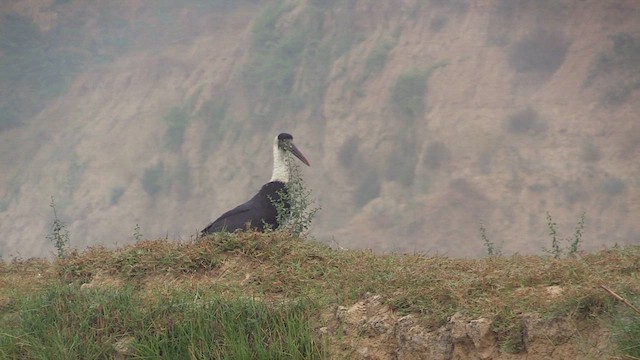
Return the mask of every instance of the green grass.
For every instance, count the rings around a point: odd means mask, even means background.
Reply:
[[[635,359],[640,358],[640,314],[631,311],[626,309],[622,309],[616,315],[614,319],[613,336],[619,347],[620,351],[631,359]],[[638,299],[636,295],[636,304],[639,304]]]
[[[0,323],[0,359],[71,359],[110,358],[118,341],[124,339],[128,344],[124,351],[133,358],[202,359],[307,359],[322,358],[323,350],[313,338],[307,314],[314,306],[305,301],[269,304],[248,298],[225,299],[216,294],[204,292],[195,294],[183,291],[172,291],[167,294],[158,293],[143,298],[133,287],[94,289],[79,289],[78,285],[56,284],[28,296],[12,299],[10,316]]]
[[[104,358],[118,340],[129,339],[131,351],[139,357],[167,356],[181,358],[273,358],[285,353],[290,358],[328,358],[345,350],[339,347],[350,339],[323,335],[319,328],[330,325],[337,306],[349,306],[371,294],[380,295],[384,303],[397,315],[413,314],[427,330],[447,326],[450,316],[459,312],[472,319],[482,317],[493,319],[493,331],[502,349],[517,352],[524,351],[522,314],[539,313],[541,317],[571,319],[582,326],[593,326],[595,319],[610,317],[637,322],[637,317],[619,317],[615,300],[598,286],[603,284],[631,299],[637,299],[640,289],[637,276],[640,247],[617,247],[592,254],[556,259],[549,256],[494,256],[482,259],[455,259],[417,254],[395,255],[377,255],[369,251],[335,250],[309,239],[292,237],[282,232],[221,234],[179,244],[165,240],[145,240],[118,249],[92,248],[82,252],[73,252],[53,262],[33,260],[0,264],[0,358],[78,358],[80,353],[89,358]],[[615,338],[622,347],[637,340],[638,333],[626,326]],[[550,301],[546,288],[552,285],[562,287],[562,293]]]

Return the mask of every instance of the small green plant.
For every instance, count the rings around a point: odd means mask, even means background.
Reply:
[[[64,258],[66,253],[67,247],[69,243],[69,232],[67,229],[65,224],[58,217],[56,207],[53,196],[52,195],[50,206],[53,210],[54,220],[53,220],[51,233],[45,237],[52,242],[57,251],[57,258]]]
[[[316,214],[321,208],[314,206],[314,201],[311,197],[311,191],[305,185],[300,168],[289,153],[286,159],[290,172],[290,178],[285,187],[285,191],[280,191],[278,200],[272,199],[273,202],[278,212],[277,219],[281,229],[286,229],[296,236],[298,236],[308,231]]]
[[[480,229],[479,227],[480,236],[484,244],[487,251],[488,256],[499,256],[501,255],[501,251],[495,247],[494,243],[489,239],[486,232],[486,228],[484,224],[480,222]]]
[[[136,241],[138,241],[142,240],[143,236],[141,230],[141,229],[138,223],[136,223],[134,229],[134,231],[133,236]]]
[[[557,224],[553,220],[549,212],[547,212],[547,223],[549,230],[549,234],[551,237],[551,250],[544,250],[554,255],[554,259],[560,259],[562,252],[559,242],[557,232]]]
[[[569,245],[568,252],[568,256],[572,257],[576,255],[578,251],[580,242],[582,241],[583,230],[584,228],[586,212],[583,212],[577,224],[574,232],[574,236]]]
[[[567,257],[572,257],[576,255],[579,249],[579,246],[582,241],[582,237],[584,228],[586,213],[582,214],[576,226],[573,238],[568,238],[564,240],[570,244],[563,250],[561,243],[562,239],[559,237],[556,224],[549,212],[546,213],[547,223],[549,230],[549,234],[551,237],[551,249],[544,249],[545,252],[552,254],[555,259],[560,259],[565,252]]]

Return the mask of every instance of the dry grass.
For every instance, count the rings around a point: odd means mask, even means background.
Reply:
[[[599,286],[605,285],[623,296],[636,297],[640,292],[640,247],[614,248],[579,257],[556,260],[546,256],[491,257],[482,259],[455,259],[415,254],[397,255],[377,255],[367,251],[339,251],[313,241],[290,237],[281,233],[260,234],[247,233],[232,235],[218,235],[182,244],[164,240],[144,241],[118,249],[92,248],[52,263],[39,260],[19,261],[0,265],[0,294],[33,292],[56,281],[82,283],[126,283],[150,294],[169,293],[176,289],[234,297],[247,297],[266,300],[307,299],[324,309],[353,303],[368,293],[380,294],[395,312],[420,314],[424,326],[439,327],[456,311],[472,317],[486,316],[495,319],[495,330],[499,337],[506,338],[518,323],[515,319],[526,313],[537,312],[544,316],[563,316],[579,319],[592,318],[610,309],[615,300]],[[559,293],[549,292],[560,289]]]

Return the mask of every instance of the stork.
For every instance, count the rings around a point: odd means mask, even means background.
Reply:
[[[275,229],[282,225],[278,223],[278,211],[275,204],[280,201],[288,210],[289,204],[282,196],[287,190],[285,186],[290,179],[290,166],[287,160],[287,153],[291,153],[309,167],[309,162],[294,144],[292,135],[285,133],[281,133],[275,137],[273,144],[273,169],[272,176],[269,182],[262,186],[258,193],[248,201],[226,212],[201,231],[201,235],[205,235],[223,231],[232,232],[237,230],[254,229],[262,232],[267,227]]]

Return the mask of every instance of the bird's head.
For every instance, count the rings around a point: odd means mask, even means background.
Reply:
[[[308,166],[310,166],[309,162],[295,145],[293,142],[293,136],[287,133],[281,133],[276,137],[275,141],[279,150],[286,152],[289,152],[299,159],[301,161]]]
[[[309,162],[301,152],[294,144],[292,135],[285,133],[279,133],[274,140],[274,165],[271,181],[275,181],[288,182],[290,174],[289,164],[287,158],[287,152],[292,154],[306,165],[310,166]]]

